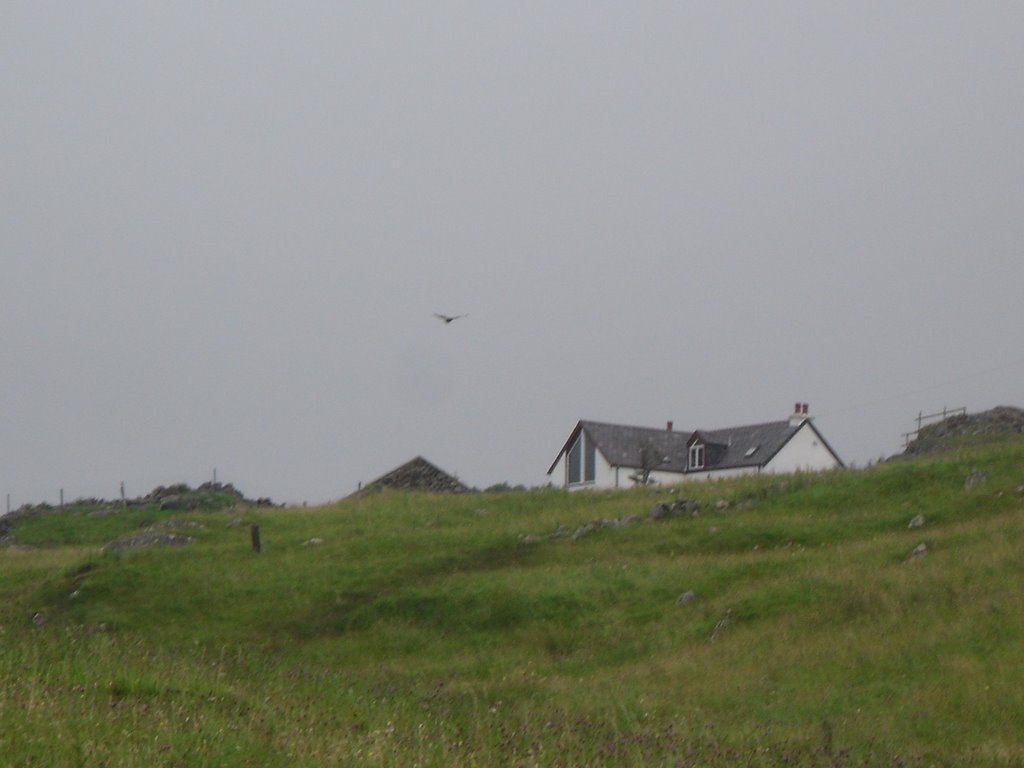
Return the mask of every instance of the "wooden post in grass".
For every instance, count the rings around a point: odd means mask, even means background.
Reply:
[[[259,553],[261,552],[261,548],[259,526],[254,524],[255,525],[251,525],[251,536],[252,548],[254,552]]]

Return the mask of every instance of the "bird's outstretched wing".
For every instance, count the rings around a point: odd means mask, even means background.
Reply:
[[[433,316],[441,320],[446,324],[449,324],[455,320],[469,316],[466,314],[461,314],[452,316],[434,312]]]

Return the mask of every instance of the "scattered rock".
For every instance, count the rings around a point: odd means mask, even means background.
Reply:
[[[676,605],[681,606],[685,606],[691,604],[696,601],[697,597],[696,593],[692,591],[685,591],[678,596],[676,600]]]
[[[724,499],[720,499],[715,504],[715,509],[719,511],[723,511],[729,509],[731,505],[729,501]]]
[[[914,529],[922,527],[925,525],[925,518],[921,513],[912,518],[909,523],[908,526],[909,529]]]
[[[159,508],[162,510],[193,510],[198,508],[200,499],[194,496],[170,495],[160,499]]]
[[[576,529],[571,538],[574,542],[587,536],[588,536],[596,530],[596,526],[593,524],[586,524]]]
[[[964,489],[967,490],[975,485],[985,481],[988,477],[987,473],[981,470],[975,469],[967,476],[964,482]]]
[[[920,557],[928,553],[928,548],[925,543],[921,543],[915,547],[911,555],[911,556],[915,558]]]
[[[160,501],[169,498],[175,498],[183,494],[187,493],[192,489],[185,483],[178,483],[167,486],[158,486],[151,491],[146,498],[149,502]]]
[[[710,638],[711,642],[717,640],[731,625],[731,609],[727,609],[724,617],[718,622],[714,628]]]
[[[694,516],[698,515],[700,507],[700,502],[692,499],[685,498],[667,502],[661,502],[652,507],[647,516],[652,519],[661,519],[672,516],[683,516],[687,514]]]
[[[169,518],[158,523],[158,527],[166,529],[202,529],[203,527],[200,522]]]
[[[655,520],[662,519],[670,515],[671,509],[670,505],[664,502],[660,502],[651,508],[648,513],[648,518]]]
[[[190,537],[180,534],[161,532],[150,528],[144,531],[112,541],[103,547],[103,551],[117,551],[155,545],[162,545],[177,546],[189,544],[194,540]]]
[[[32,615],[31,620],[32,624],[37,627],[41,627],[45,626],[48,622],[48,617],[45,612],[36,612]]]
[[[323,544],[323,540],[321,538],[313,537],[303,542],[302,546],[307,547],[312,547],[319,546]]]

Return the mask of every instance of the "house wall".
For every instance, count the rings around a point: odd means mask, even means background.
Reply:
[[[677,482],[683,482],[713,480],[719,480],[732,478],[759,473],[762,469],[757,466],[752,466],[748,467],[732,468],[719,470],[699,471],[684,475],[679,475]]]
[[[765,467],[764,471],[775,473],[790,473],[800,471],[823,471],[840,466],[831,452],[823,443],[808,421],[803,425]]]
[[[571,485],[567,485],[566,452],[560,455],[550,474],[550,482],[557,487],[567,488],[571,491],[598,488],[604,489],[625,488],[632,488],[635,484],[629,477],[637,471],[633,468],[612,466],[598,449],[596,453],[595,468],[595,478],[593,482],[583,482]],[[651,482],[659,484],[672,484],[680,482],[684,477],[678,473],[653,471],[649,474]]]
[[[595,459],[595,476],[594,481],[568,485],[568,478],[566,465],[567,459],[567,453],[563,452],[559,457],[550,474],[551,481],[553,485],[571,490],[581,490],[589,488],[615,488],[618,476],[619,487],[631,487],[633,483],[627,479],[632,470],[619,469],[617,474],[616,468],[612,467],[598,449]]]
[[[565,487],[572,491],[597,488],[604,489],[626,489],[634,487],[635,483],[629,478],[638,470],[628,467],[612,467],[598,451],[597,456],[595,478],[594,482],[581,483],[567,486],[566,481],[565,456],[560,457],[551,474],[551,482],[558,487]],[[660,471],[652,471],[649,476],[650,484],[671,485],[687,482],[730,478],[758,472],[758,467],[750,467],[688,474]]]
[[[559,456],[549,474],[551,484],[557,487],[566,487],[567,476],[566,471],[566,453],[562,452]]]

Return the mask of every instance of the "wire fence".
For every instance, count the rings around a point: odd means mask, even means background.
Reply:
[[[967,411],[966,407],[960,407],[951,409],[944,406],[942,410],[929,414],[924,414],[920,410],[916,418],[917,425],[916,429],[906,433],[902,433],[905,448],[914,440],[916,439],[922,427],[928,424],[941,421],[953,416],[960,415],[966,415]]]

